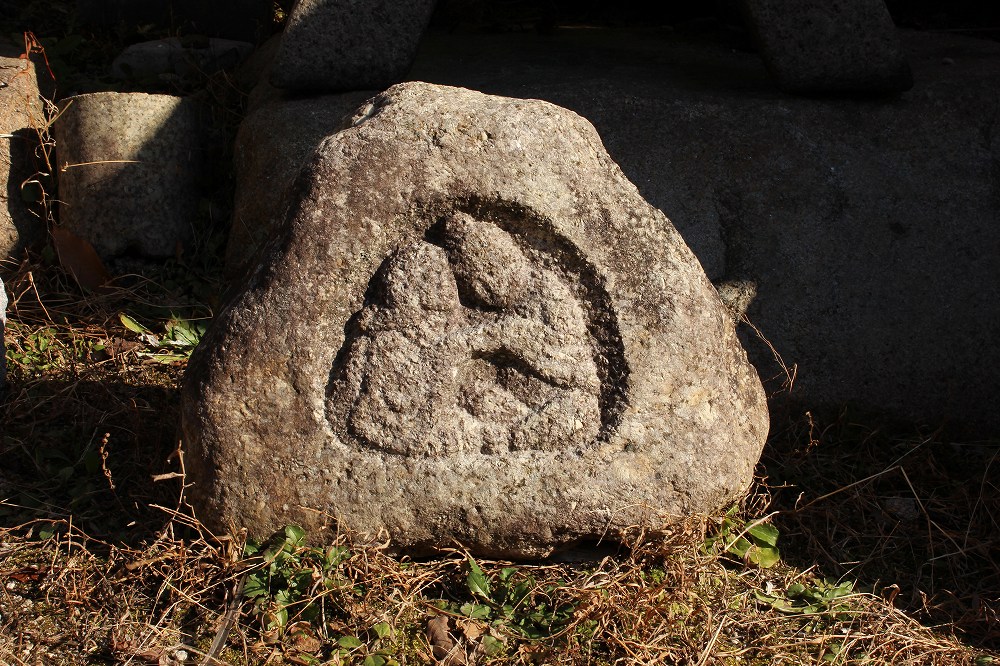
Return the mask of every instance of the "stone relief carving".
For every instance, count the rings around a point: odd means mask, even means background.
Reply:
[[[608,381],[607,335],[594,333],[608,313],[596,318],[584,293],[569,282],[579,278],[563,266],[558,253],[533,243],[527,234],[512,233],[494,221],[479,219],[466,212],[454,212],[432,226],[423,239],[395,250],[383,263],[371,282],[365,306],[349,321],[346,339],[332,372],[327,409],[331,424],[344,424],[345,434],[363,446],[407,456],[439,456],[466,452],[499,453],[524,450],[550,450],[583,446],[594,441],[613,418]]]

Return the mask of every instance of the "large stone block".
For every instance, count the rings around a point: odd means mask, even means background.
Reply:
[[[59,220],[63,227],[91,243],[101,257],[107,259],[130,251],[145,257],[165,257],[174,255],[192,236],[198,210],[204,149],[197,105],[193,100],[166,95],[151,95],[140,93],[94,93],[69,98],[60,103],[61,112],[55,127],[58,160]]]
[[[41,101],[34,66],[29,60],[0,57],[0,260],[19,255],[25,247],[38,242],[44,235],[45,227],[41,218],[30,211],[21,190],[22,183],[36,171],[34,151],[39,144],[37,131],[47,124]]]
[[[835,2],[808,0],[739,0],[767,67],[777,83],[784,91],[802,93],[861,92],[898,92],[910,89],[913,84],[911,72],[902,50],[898,34],[883,0],[839,0]]]
[[[414,0],[404,3],[381,0],[299,0],[288,19],[271,76],[274,85],[283,88],[319,91],[381,89],[402,79],[411,65],[421,36],[428,23],[436,0]]]
[[[557,33],[557,39],[528,35],[427,34],[411,74],[415,79],[522,97],[537,97],[571,109],[594,123],[611,155],[648,201],[668,214],[713,281],[748,280],[758,285],[748,316],[770,342],[769,347],[747,328],[744,341],[751,359],[776,392],[785,375],[774,359],[775,349],[796,378],[790,394],[778,393],[778,405],[791,398],[795,409],[856,407],[935,426],[946,420],[984,438],[1000,434],[1000,412],[994,408],[1000,371],[1000,299],[996,297],[1000,260],[1000,134],[994,130],[1000,99],[1000,44],[956,35],[901,32],[917,86],[894,98],[777,97],[757,56],[656,31],[577,30]],[[504,57],[504,69],[489,66]]]
[[[396,549],[420,554],[458,542],[483,555],[532,558],[580,542],[620,534],[633,525],[655,530],[688,513],[713,511],[740,494],[750,480],[769,426],[762,386],[737,340],[731,319],[692,253],[663,214],[646,203],[606,153],[592,125],[571,112],[543,102],[489,96],[467,90],[414,83],[394,87],[362,106],[340,132],[325,139],[300,174],[285,222],[245,290],[225,307],[190,362],[183,398],[183,429],[192,499],[201,519],[216,528],[245,527],[259,536],[292,521],[314,529],[335,519],[352,530],[388,534]]]

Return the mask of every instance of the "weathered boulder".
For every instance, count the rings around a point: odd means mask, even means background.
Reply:
[[[107,259],[130,251],[145,257],[165,257],[174,255],[179,247],[191,239],[198,210],[204,146],[201,140],[201,126],[196,102],[189,98],[138,93],[108,93],[87,94],[69,98],[60,102],[60,115],[55,125],[57,151],[61,226],[90,242],[101,257]]]
[[[910,69],[902,50],[898,33],[883,0],[840,0],[836,2],[816,2],[812,0],[739,0],[755,37],[762,56],[772,76],[782,90],[801,93],[861,92],[876,93],[900,92],[912,88],[913,81]]]
[[[414,0],[404,3],[381,0],[299,0],[288,19],[271,75],[271,81],[277,87],[298,90],[319,91],[381,89],[402,79],[411,65],[420,39],[434,9],[435,0]]]
[[[362,106],[341,132],[326,138],[299,178],[286,221],[245,290],[225,307],[191,360],[183,396],[183,429],[192,499],[202,520],[214,528],[245,527],[258,536],[292,521],[314,529],[333,520],[356,531],[388,534],[395,548],[418,554],[459,542],[478,554],[528,558],[640,525],[654,530],[684,514],[712,511],[740,494],[750,479],[769,426],[763,390],[734,333],[732,320],[691,252],[663,214],[646,203],[606,153],[592,125],[573,113],[544,102],[496,97],[461,89],[415,83],[396,86]]]
[[[33,63],[25,59],[0,57],[0,260],[16,256],[27,246],[39,241],[44,235],[45,227],[41,219],[29,210],[21,191],[22,183],[35,172],[33,152],[39,144],[37,130],[46,124]]]

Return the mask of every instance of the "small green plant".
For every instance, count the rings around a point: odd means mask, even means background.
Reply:
[[[339,567],[350,555],[350,550],[342,546],[319,548],[305,546],[305,531],[297,525],[290,525],[263,545],[248,542],[244,550],[245,556],[261,558],[255,571],[248,576],[243,590],[246,598],[253,600],[254,610],[264,631],[281,634],[293,619],[311,622],[325,615],[327,598],[330,592],[352,587],[338,572]]]
[[[133,317],[123,312],[118,316],[125,328],[139,335],[140,339],[154,350],[139,352],[140,356],[146,357],[160,363],[170,363],[186,360],[202,338],[207,328],[207,321],[183,319],[172,314],[164,325],[164,333],[157,335]]]
[[[305,531],[297,525],[289,525],[263,544],[248,542],[244,549],[245,555],[256,560],[255,567],[247,577],[243,590],[245,597],[253,602],[253,614],[257,617],[264,642],[275,643],[282,639],[294,663],[310,664],[331,663],[320,660],[316,655],[325,643],[336,663],[370,666],[400,666],[393,654],[398,647],[393,626],[386,622],[375,623],[356,635],[344,633],[345,627],[341,621],[346,612],[345,606],[357,606],[365,591],[349,580],[345,568],[352,552],[346,546],[334,545],[315,547],[307,545]]]
[[[383,622],[373,626],[370,632],[372,636],[368,645],[355,636],[343,636],[337,639],[334,654],[340,659],[340,663],[357,663],[363,666],[399,666],[399,661],[386,651],[376,649],[382,642],[390,639],[392,630],[389,624]]]
[[[551,636],[569,624],[575,611],[575,605],[560,598],[561,585],[555,584],[539,585],[533,576],[523,573],[516,567],[504,567],[498,574],[488,577],[474,558],[469,557],[467,561],[468,573],[466,577],[466,585],[473,598],[470,602],[463,603],[452,609],[467,617],[486,622],[497,628],[506,629],[525,638],[538,639]],[[500,650],[501,645],[497,639],[488,635],[483,637],[483,644],[489,654],[492,649]]]
[[[83,330],[68,327],[48,326],[31,329],[11,320],[7,325],[10,338],[5,352],[10,366],[20,368],[29,375],[35,375],[49,371],[58,371],[77,362],[85,362],[104,358],[105,339]]]
[[[67,355],[67,349],[65,345],[59,338],[55,329],[51,327],[41,327],[29,333],[20,333],[15,322],[10,322],[7,326],[11,329],[12,341],[6,352],[7,358],[11,365],[17,365],[30,372],[40,372],[61,367]]]
[[[777,546],[779,531],[773,525],[757,522],[746,523],[737,515],[738,507],[733,506],[726,513],[716,534],[705,541],[703,551],[710,553],[723,553],[765,569],[775,566],[780,560],[780,552]]]
[[[795,583],[789,586],[783,594],[772,594],[755,591],[754,594],[758,601],[768,605],[782,613],[793,614],[813,615],[835,613],[842,609],[847,599],[854,594],[854,581],[837,582],[827,579],[809,581],[807,584]]]

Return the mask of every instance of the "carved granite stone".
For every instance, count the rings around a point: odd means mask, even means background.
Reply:
[[[389,538],[395,550],[421,554],[458,543],[483,556],[533,557],[592,540],[617,537],[634,525],[656,531],[685,514],[712,511],[739,495],[750,479],[768,428],[765,394],[734,333],[733,321],[697,261],[664,215],[645,202],[606,153],[592,125],[568,110],[540,101],[496,97],[457,88],[415,83],[396,86],[366,103],[340,131],[325,139],[292,188],[286,220],[244,290],[225,307],[190,362],[184,394],[183,427],[190,496],[201,520],[217,529],[246,527],[258,537],[293,521],[314,530],[333,524]]]
[[[513,237],[489,221],[481,221],[459,211],[430,230],[435,241],[418,241],[391,254],[374,281],[377,297],[354,316],[327,405],[331,423],[344,425],[343,435],[376,449],[412,456],[440,456],[470,452],[496,453],[584,445],[598,436],[602,419],[599,405],[601,384],[594,358],[595,349],[615,358],[615,350],[605,349],[588,333],[586,310],[555,270],[544,268],[544,254],[533,262],[519,249]]]

